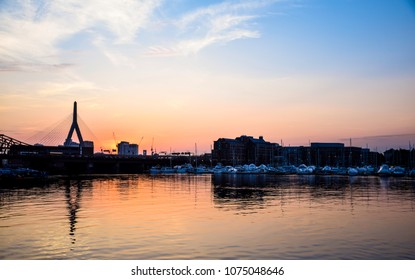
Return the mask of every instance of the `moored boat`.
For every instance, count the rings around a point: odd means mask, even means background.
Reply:
[[[391,171],[388,165],[387,164],[383,164],[376,173],[380,176],[389,176],[391,175]]]
[[[160,174],[161,172],[161,168],[158,166],[154,166],[152,167],[151,167],[149,171],[151,175],[152,174]]]
[[[160,169],[160,173],[163,174],[171,174],[176,172],[174,168],[170,167],[161,167]]]
[[[358,169],[351,167],[349,167],[347,173],[348,171],[348,175],[351,176],[357,176],[359,173]]]
[[[18,181],[35,180],[39,180],[46,179],[49,175],[45,172],[28,168],[0,168],[0,181]]]
[[[400,177],[405,176],[406,172],[405,169],[399,166],[397,166],[390,168],[390,169],[392,176]]]

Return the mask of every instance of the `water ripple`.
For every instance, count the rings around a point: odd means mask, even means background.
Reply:
[[[119,177],[65,180],[43,186],[2,188],[0,192],[0,259],[415,259],[415,249],[415,180],[406,178],[357,177],[352,179],[340,176],[279,176],[217,177],[208,175],[198,176],[168,176],[129,175]]]

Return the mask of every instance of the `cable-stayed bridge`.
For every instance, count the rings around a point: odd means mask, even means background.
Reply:
[[[88,140],[92,141],[100,146],[100,141],[82,119],[78,113],[77,107],[77,103],[75,100],[72,114],[69,114],[65,117],[59,121],[55,123],[49,127],[37,133],[25,140],[25,142],[33,145],[38,144],[46,146],[82,146],[84,145],[84,141]],[[75,136],[75,139],[71,138]]]
[[[93,150],[94,142],[99,144],[99,141],[78,114],[77,103],[74,102],[73,112],[62,120],[56,123],[52,126],[36,134],[23,142],[0,133],[0,155],[2,166],[8,166],[27,167],[42,171],[46,171],[52,174],[103,174],[126,173],[139,173],[148,170],[154,165],[167,166],[170,164],[178,165],[189,162],[189,157],[185,156],[170,157],[166,156],[139,156],[131,157],[119,155],[110,155],[100,154],[94,155]],[[93,142],[85,139],[95,140]]]
[[[94,142],[101,146],[98,139],[80,117],[78,114],[77,103],[75,100],[73,107],[73,112],[52,126],[37,133],[25,141],[18,140],[6,135],[1,134],[0,139],[0,154],[6,154],[17,149],[19,154],[55,154],[60,153],[73,155],[77,154],[81,155],[87,153],[91,156],[94,152]]]

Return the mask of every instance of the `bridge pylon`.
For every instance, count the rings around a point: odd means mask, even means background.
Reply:
[[[64,146],[72,146],[74,142],[72,140],[72,136],[75,130],[77,136],[80,143],[78,144],[82,147],[84,143],[83,139],[77,120],[77,103],[75,100],[73,110],[73,120],[67,137],[65,141]]]

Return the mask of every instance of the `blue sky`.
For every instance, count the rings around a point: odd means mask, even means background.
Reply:
[[[409,140],[415,143],[415,81],[415,5],[413,1],[395,0],[331,0],[197,1],[175,0],[77,1],[0,1],[0,132],[24,140],[70,113],[73,100],[77,100],[81,116],[105,146],[112,145],[112,131],[122,140],[137,142],[144,136],[143,144],[148,146],[154,137],[162,149],[191,150],[197,141],[201,149],[207,151],[213,141],[220,137],[236,137],[242,134],[263,135],[267,140],[298,145],[314,141],[339,141],[350,137],[361,140],[360,145],[390,145],[374,141],[376,135],[406,135],[388,138],[391,146],[407,146]]]

